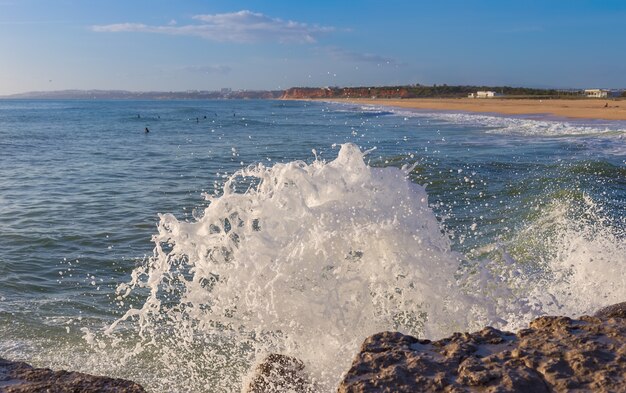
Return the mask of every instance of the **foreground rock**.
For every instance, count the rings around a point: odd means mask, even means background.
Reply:
[[[593,316],[602,319],[617,318],[626,319],[626,302],[611,305],[603,308],[597,311]]]
[[[283,392],[312,393],[316,392],[313,385],[304,371],[304,363],[298,359],[294,357],[278,354],[270,354],[260,363],[256,367],[253,378],[245,391],[247,393],[279,393]]]
[[[77,372],[57,371],[41,368],[34,368],[26,363],[18,362],[11,362],[0,358],[0,393],[29,393],[33,392],[60,393],[97,392],[144,393],[145,391],[139,384],[126,380],[95,376]]]
[[[436,341],[422,340],[395,332],[384,332],[369,337],[363,344],[361,350],[338,389],[339,393],[356,392],[416,392],[423,391],[456,392],[562,392],[577,391],[600,392],[626,392],[626,302],[599,310],[594,317],[584,316],[577,320],[564,317],[541,317],[531,322],[529,328],[521,330],[515,334],[488,327],[476,333],[455,333],[451,337]]]

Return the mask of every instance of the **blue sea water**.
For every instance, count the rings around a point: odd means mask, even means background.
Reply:
[[[176,283],[186,277],[203,275],[198,263],[176,276],[169,265],[170,281],[155,276],[156,262],[173,260],[155,249],[165,242],[156,235],[167,220],[158,213],[171,213],[175,223],[196,223],[211,214],[206,208],[225,198],[224,184],[235,193],[243,193],[260,182],[234,173],[261,163],[267,169],[300,162],[284,171],[305,171],[317,164],[328,169],[344,146],[357,146],[368,169],[395,168],[406,176],[412,184],[425,186],[428,209],[450,249],[443,252],[459,262],[459,270],[448,279],[457,281],[466,265],[494,273],[493,263],[509,263],[529,274],[542,273],[526,281],[506,282],[507,289],[525,298],[524,287],[540,276],[548,284],[528,291],[550,293],[553,300],[530,312],[518,310],[519,320],[550,311],[579,315],[612,300],[622,301],[626,291],[626,122],[580,121],[536,116],[514,117],[447,112],[417,111],[317,102],[283,101],[69,101],[0,100],[0,232],[3,238],[0,256],[0,357],[23,360],[39,365],[68,368],[135,379],[155,391],[202,391],[208,382],[217,392],[225,389],[210,372],[181,372],[187,362],[199,367],[215,360],[197,349],[157,341],[152,350],[135,335],[145,325],[127,322],[113,344],[99,335],[133,307],[140,310],[151,288],[168,286],[168,292],[182,292],[166,299],[184,309],[189,303],[201,310],[204,302],[186,294],[197,293]],[[236,392],[260,349],[226,356],[232,369],[228,386]],[[190,332],[172,323],[171,308],[159,304],[159,319],[150,314],[152,329],[162,321],[170,336],[185,341],[176,331]],[[131,281],[132,272],[146,279],[127,297],[120,297],[120,285]],[[398,250],[411,248],[400,232],[397,227],[386,235]],[[349,173],[362,157],[355,154],[333,169]],[[170,247],[196,235],[183,229],[171,235]],[[193,328],[193,338],[210,342],[215,332]],[[277,229],[263,236],[290,237],[300,229],[293,226],[284,233]],[[339,229],[346,216],[334,205],[322,214],[336,214]],[[232,216],[222,217],[223,233],[230,233],[235,221]],[[307,179],[312,190],[324,189],[324,181]],[[445,329],[419,325],[432,334],[446,334]],[[369,209],[360,199],[352,217]],[[368,316],[359,314],[356,319],[369,331]],[[230,283],[246,276],[243,269],[228,279]],[[272,195],[283,191],[277,174]],[[176,255],[180,267],[193,257]],[[416,242],[430,242],[434,235],[414,238]],[[325,277],[329,265],[320,266],[319,277]],[[363,340],[358,334],[337,341]],[[322,376],[326,365],[311,366]],[[361,258],[364,251],[350,250],[350,255]],[[273,341],[270,349],[290,347]],[[288,218],[291,212],[287,206],[280,214]],[[312,263],[297,269],[315,270]],[[379,224],[378,217],[362,227]],[[394,201],[393,192],[382,199]],[[388,328],[411,329],[402,324]],[[482,286],[485,298],[493,296]],[[337,280],[349,279],[336,272]],[[289,335],[282,327],[278,336]],[[431,310],[429,321],[438,318]],[[295,312],[292,324],[300,323]],[[397,292],[397,283],[388,283]]]

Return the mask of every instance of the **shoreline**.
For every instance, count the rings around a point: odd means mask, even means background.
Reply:
[[[432,99],[428,98],[394,99],[333,98],[325,98],[323,99],[307,99],[307,101],[319,101],[365,105],[376,105],[412,109],[418,109],[448,111],[459,111],[475,113],[510,115],[547,115],[566,118],[577,119],[604,120],[626,120],[626,100],[620,99],[581,99],[577,100],[555,99],[538,100],[532,99],[513,99],[491,98],[484,99],[470,98],[448,98]]]

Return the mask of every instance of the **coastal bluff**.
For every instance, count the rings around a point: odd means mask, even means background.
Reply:
[[[437,341],[423,340],[396,332],[382,332],[367,338],[338,388],[338,393],[393,392],[584,392],[626,392],[626,301],[600,310],[593,316],[583,316],[577,319],[560,316],[543,316],[532,321],[528,328],[514,333],[499,330],[489,327],[475,333],[455,333],[451,336]]]
[[[35,368],[26,363],[10,361],[0,358],[0,393],[37,393],[41,392],[56,393],[98,392],[107,393],[146,393],[143,387],[132,381],[92,375],[78,372],[71,372],[63,370],[55,371],[45,368]]]

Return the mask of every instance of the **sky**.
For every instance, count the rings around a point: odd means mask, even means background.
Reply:
[[[296,86],[355,86],[425,84],[457,84],[571,88],[626,88],[626,0],[429,0],[315,0],[240,0],[218,1],[198,0],[0,0],[0,95],[24,92],[72,89],[95,89],[145,91],[218,90],[222,88],[278,90]]]

